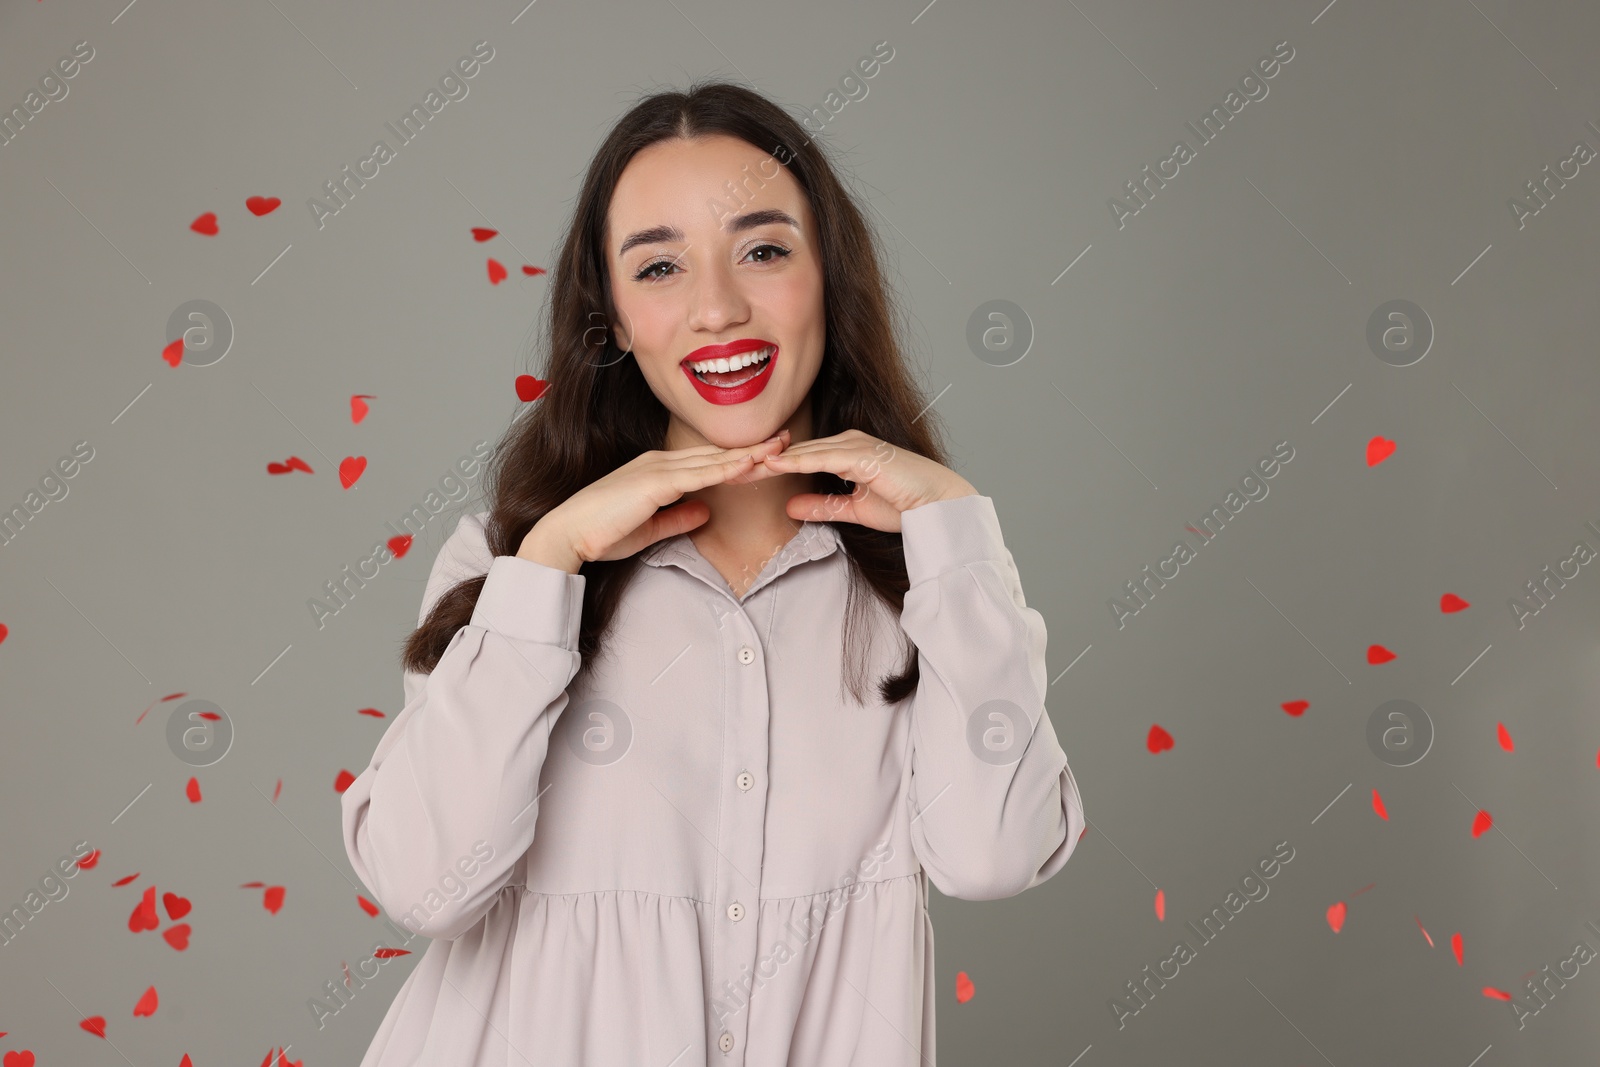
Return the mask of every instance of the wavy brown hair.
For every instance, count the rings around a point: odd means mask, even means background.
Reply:
[[[485,484],[490,507],[485,532],[492,555],[514,555],[538,519],[580,490],[646,451],[662,449],[669,417],[629,353],[622,352],[604,324],[614,322],[604,237],[610,202],[622,172],[637,152],[663,140],[724,134],[768,152],[803,188],[819,228],[827,338],[821,364],[810,394],[813,434],[820,439],[852,428],[945,464],[940,430],[908,368],[873,232],[823,152],[782,108],[752,90],[724,82],[698,82],[685,91],[659,92],[640,101],[612,127],[589,166],[550,283],[546,359],[541,377],[552,383],[534,409],[512,423],[488,460]],[[847,522],[830,523],[842,539],[850,571],[844,626],[845,678],[855,699],[862,703],[861,631],[869,593],[899,614],[908,584],[901,535]],[[401,663],[409,670],[430,674],[457,631],[469,623],[486,576],[481,574],[449,588],[405,643]],[[586,576],[578,651],[586,662],[598,653],[631,575],[640,564],[637,554],[620,560],[583,562],[578,572]],[[879,680],[878,695],[892,705],[915,691],[919,673],[916,647],[907,639],[901,672]],[[812,473],[812,491],[837,494],[854,492],[855,484],[829,472]]]

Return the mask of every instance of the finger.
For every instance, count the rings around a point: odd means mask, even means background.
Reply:
[[[698,466],[708,460],[719,462],[725,458],[735,458],[746,455],[758,456],[785,448],[785,440],[779,436],[751,445],[725,449],[715,445],[699,446],[692,449],[671,452],[664,455],[663,464],[670,467]]]
[[[850,476],[852,472],[860,470],[871,454],[855,448],[832,446],[815,449],[805,449],[801,446],[765,456],[763,462],[771,468],[788,472],[807,473],[825,471],[845,476],[850,480],[858,480]]]

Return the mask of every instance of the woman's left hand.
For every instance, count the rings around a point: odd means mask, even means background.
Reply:
[[[804,441],[765,457],[746,477],[755,480],[776,474],[827,472],[856,484],[854,494],[801,493],[789,498],[785,511],[795,520],[854,522],[880,531],[897,532],[901,530],[901,513],[931,502],[977,494],[977,489],[955,472],[937,462],[875,438],[859,430],[852,429],[833,436]]]

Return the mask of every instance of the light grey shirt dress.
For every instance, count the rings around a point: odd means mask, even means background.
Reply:
[[[953,898],[1007,898],[1050,879],[1068,860],[1086,826],[1079,790],[1046,710],[1046,625],[1025,598],[990,497],[972,494],[904,511],[901,532],[910,585],[899,617],[868,593],[870,629],[851,636],[865,652],[867,703],[856,703],[842,683],[848,557],[832,525],[807,521],[739,598],[684,533],[647,547],[601,654],[584,663],[576,649],[585,578],[514,556],[490,557],[482,513],[462,518],[435,560],[418,619],[459,579],[488,574],[470,624],[457,631],[432,674],[404,673],[405,704],[342,799],[342,833],[350,864],[390,919],[432,940],[394,998],[361,1067],[934,1067],[936,979],[927,883]],[[892,707],[877,697],[876,681],[899,670],[908,636],[921,653],[918,690]]]

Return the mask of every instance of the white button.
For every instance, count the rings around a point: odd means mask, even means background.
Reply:
[[[744,646],[739,649],[738,655],[739,661],[743,664],[749,664],[754,661],[755,655],[754,650],[748,646]]]
[[[744,916],[745,912],[742,904],[737,902],[730,904],[727,910],[728,916],[734,921],[740,921]]]
[[[728,1052],[733,1048],[734,1040],[732,1034],[725,1031],[719,1037],[718,1044],[721,1051]]]
[[[748,772],[742,772],[736,777],[736,782],[739,788],[746,791],[752,788],[754,779],[752,774]]]

